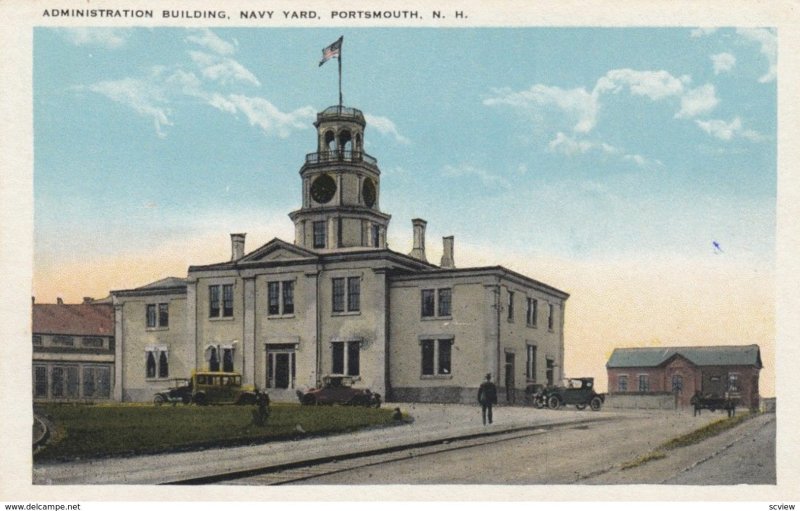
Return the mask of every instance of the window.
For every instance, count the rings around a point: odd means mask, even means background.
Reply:
[[[169,378],[169,370],[168,353],[166,347],[150,347],[146,349],[146,378],[150,379],[161,378]]]
[[[77,366],[53,366],[51,376],[51,397],[56,398],[79,398],[79,375]]]
[[[449,288],[442,288],[438,289],[425,289],[421,290],[421,315],[423,318],[442,317],[450,317],[452,314],[452,290]]]
[[[233,284],[226,284],[222,285],[213,285],[209,286],[209,317],[213,318],[224,317],[233,317]]]
[[[219,357],[217,348],[212,346],[208,349],[209,371],[219,371],[220,365]]]
[[[43,340],[41,335],[33,335],[32,338],[32,342],[34,346],[42,346],[43,344]]]
[[[421,372],[422,376],[448,376],[452,374],[452,350],[453,338],[447,338],[445,339],[423,339],[420,341],[421,349]]]
[[[548,385],[554,385],[554,373],[555,363],[554,359],[550,358],[546,358],[546,379]]]
[[[360,277],[350,277],[346,278],[332,278],[332,311],[335,313],[341,313],[345,312],[345,303],[347,312],[360,312]]]
[[[147,328],[167,328],[169,324],[169,310],[168,303],[160,303],[158,304],[147,304],[146,309],[146,322]]]
[[[58,335],[53,337],[53,346],[59,346],[70,347],[74,346],[74,341],[73,337],[69,336]]]
[[[223,372],[234,372],[233,349],[229,348],[223,348]]]
[[[527,345],[526,349],[527,353],[526,364],[526,378],[532,381],[536,381],[536,361],[537,347],[534,345]]]
[[[326,244],[326,221],[314,221],[313,224],[313,248],[325,248]]]
[[[683,389],[683,378],[681,374],[676,374],[672,376],[672,392],[675,394],[681,394]]]
[[[47,396],[48,383],[47,378],[47,366],[34,366],[34,398],[46,398]]]
[[[102,337],[82,337],[81,343],[83,347],[98,348],[103,348],[104,343]]]
[[[730,373],[728,376],[728,392],[741,392],[739,375],[736,373]]]
[[[268,282],[268,315],[290,315],[294,313],[294,281],[285,281],[281,282]]]
[[[627,392],[628,390],[628,376],[626,375],[619,375],[618,378],[618,391],[621,392]]]
[[[451,289],[448,288],[438,289],[438,316],[451,316]]]
[[[348,311],[351,312],[360,311],[360,277],[350,277],[347,279],[348,283]]]
[[[358,376],[360,373],[360,341],[347,341],[343,342],[332,342],[332,373],[353,376]]]
[[[507,316],[508,321],[513,321],[514,319],[514,292],[510,291],[508,291],[508,302],[507,306],[508,318]]]
[[[648,375],[642,374],[644,375],[639,375],[639,380],[638,382],[639,384],[638,388],[639,392],[649,392],[650,388],[649,383],[649,375]]]
[[[376,225],[373,225],[371,229],[372,241],[372,246],[378,248],[376,247],[380,247],[380,226]]]
[[[526,322],[528,326],[537,327],[538,300],[533,298],[528,297],[527,300],[527,309]]]
[[[553,331],[554,327],[554,305],[552,304],[548,304],[548,330]]]
[[[435,291],[432,289],[423,289],[421,292],[421,313],[422,317],[433,317],[435,310]]]
[[[83,366],[83,398],[110,398],[110,369],[107,367],[91,366]]]

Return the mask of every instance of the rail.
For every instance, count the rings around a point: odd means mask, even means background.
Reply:
[[[306,155],[306,164],[315,164],[333,162],[339,162],[358,163],[363,162],[377,166],[377,160],[373,157],[361,151],[353,151],[349,150],[341,151],[336,150],[334,151],[314,152]]]

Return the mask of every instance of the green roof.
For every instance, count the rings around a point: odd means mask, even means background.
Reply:
[[[638,348],[618,348],[614,350],[606,365],[609,368],[654,367],[660,366],[675,356],[681,356],[697,366],[704,366],[727,365],[762,367],[759,345],[735,346],[680,347]]]

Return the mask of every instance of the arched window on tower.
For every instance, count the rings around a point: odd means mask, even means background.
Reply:
[[[352,151],[352,136],[350,130],[342,130],[339,134],[338,144],[340,155],[346,159],[350,159],[350,151]]]
[[[354,151],[356,151],[360,158],[360,153],[364,152],[363,151],[363,144],[362,137],[361,133],[357,133],[355,137],[355,142]]]
[[[335,143],[335,133],[331,130],[327,130],[324,135],[324,144],[323,151],[331,152],[336,150]]]

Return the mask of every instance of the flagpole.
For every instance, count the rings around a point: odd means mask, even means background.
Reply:
[[[340,46],[339,54],[337,59],[338,63],[339,83],[339,104],[340,110],[343,105],[342,94],[342,66],[341,62],[342,58],[342,51]]]

